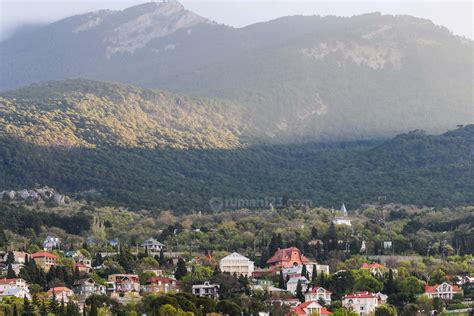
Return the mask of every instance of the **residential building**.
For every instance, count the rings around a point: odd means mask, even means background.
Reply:
[[[167,293],[180,292],[180,289],[177,280],[172,278],[160,276],[156,276],[158,277],[153,277],[149,278],[146,282],[146,284],[143,288],[146,293]]]
[[[295,247],[290,247],[292,248],[278,249],[272,257],[265,262],[273,269],[280,268],[287,268],[295,266],[309,263],[309,260],[303,255],[299,249]]]
[[[88,297],[93,294],[106,294],[106,287],[97,283],[91,278],[84,278],[86,279],[81,279],[74,282],[73,288],[73,292],[77,295],[84,299]]]
[[[12,252],[14,256],[14,263],[20,264],[24,264],[25,263],[25,259],[27,256],[28,260],[30,258],[30,254],[26,252],[18,251],[12,251]],[[8,251],[3,257],[3,261],[6,262],[8,257]]]
[[[216,284],[212,284],[207,281],[202,284],[192,285],[192,294],[193,294],[200,297],[205,297],[214,299],[218,299],[219,297],[219,293],[218,293],[220,285]]]
[[[153,238],[148,238],[150,239],[145,240],[141,245],[142,248],[146,249],[150,252],[159,252],[166,247],[165,246],[165,245]]]
[[[306,302],[300,304],[295,307],[292,308],[292,312],[297,315],[307,316],[314,315],[332,315],[332,313],[326,308],[321,306],[318,302],[314,301],[304,301]]]
[[[75,265],[75,269],[76,269],[80,272],[85,272],[87,273],[91,271],[92,270],[91,267],[82,263],[76,263]]]
[[[361,267],[360,269],[369,270],[372,275],[381,277],[385,275],[388,271],[389,269],[384,266],[384,265],[377,263],[367,264],[369,263],[364,263]]]
[[[17,288],[28,289],[28,285],[24,279],[20,278],[10,278],[12,279],[2,278],[4,279],[0,279],[0,292],[3,292],[9,289],[13,289]]]
[[[287,287],[286,288],[288,292],[290,292],[294,294],[296,293],[297,289],[298,282],[300,282],[302,287],[302,292],[304,293],[306,290],[308,286],[309,282],[307,278],[305,277],[299,276],[301,277],[294,277],[289,279],[287,283]]]
[[[322,265],[315,263],[309,263],[305,265],[307,273],[310,279],[312,278],[313,268],[316,265],[316,269],[317,275],[321,275],[323,273],[327,275],[329,275],[329,266],[327,265]],[[282,269],[282,273],[285,280],[287,276],[290,278],[294,277],[298,277],[302,275],[303,265],[296,265],[298,266],[294,266],[287,268]]]
[[[46,251],[51,251],[54,249],[59,249],[60,247],[60,239],[57,237],[48,235],[44,241],[43,244],[43,249]]]
[[[436,284],[432,286],[426,284],[425,287],[425,295],[426,295],[430,298],[434,298],[436,297],[447,300],[452,300],[455,294],[462,294],[462,289],[458,286],[449,284],[445,282],[441,284],[440,285]]]
[[[51,268],[49,267],[55,266],[57,262],[58,256],[55,255],[51,253],[45,252],[36,252],[38,253],[34,253],[31,255],[31,259],[35,260],[36,265],[42,268],[46,271],[47,271]]]
[[[33,299],[32,298],[27,288],[9,288],[4,291],[0,292],[0,298],[7,297],[25,298],[25,297],[29,300]]]
[[[331,294],[333,293],[321,287],[314,287],[305,293],[305,301],[314,301],[319,302],[320,300],[324,300],[324,301],[327,305],[331,304]]]
[[[138,275],[132,274],[113,274],[108,276],[108,290],[114,292],[119,292],[123,293],[130,292],[140,292],[140,286],[139,279]]]
[[[232,274],[247,276],[251,276],[254,271],[254,262],[249,260],[248,258],[235,252],[220,260],[220,271],[225,272]]]
[[[377,306],[378,306],[383,302],[379,302],[379,298],[374,294],[370,292],[358,292],[345,295],[342,300],[342,305],[346,308],[357,313],[361,316],[366,316],[370,315],[374,313]]]
[[[55,287],[50,289],[49,289],[47,293],[49,299],[51,299],[54,295],[56,299],[57,302],[61,302],[68,303],[73,298],[74,294],[74,292],[70,289],[66,287]]]

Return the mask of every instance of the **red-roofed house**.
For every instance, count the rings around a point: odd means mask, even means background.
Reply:
[[[294,266],[306,264],[310,262],[306,257],[302,255],[300,250],[295,247],[290,247],[292,248],[278,249],[272,257],[265,262],[272,268],[288,268]]]
[[[327,305],[331,304],[331,294],[333,293],[321,287],[313,287],[313,288],[306,292],[305,295],[305,301],[314,301],[318,302],[320,299],[324,300]]]
[[[360,270],[361,269],[369,270],[372,275],[377,276],[382,276],[389,270],[384,265],[377,263],[367,264],[369,263],[365,263],[361,266]]]
[[[342,304],[344,307],[357,313],[362,316],[370,315],[375,312],[376,307],[381,304],[377,295],[370,292],[357,292],[355,293],[348,294],[343,297]]]
[[[55,295],[56,301],[59,303],[63,301],[66,303],[73,297],[74,293],[72,290],[66,287],[56,287],[49,289],[47,293],[48,297],[51,298]]]
[[[31,257],[35,262],[38,266],[42,267],[45,271],[49,270],[51,266],[55,266],[57,262],[58,256],[55,255],[51,253],[45,252],[39,252],[31,254]]]
[[[318,302],[314,301],[307,301],[305,302],[300,304],[293,308],[292,309],[293,313],[297,315],[328,315],[332,315],[332,313],[331,312],[327,310],[327,308],[321,306]]]
[[[79,272],[88,272],[86,273],[90,272],[91,268],[87,265],[83,263],[77,263],[76,262],[75,267]]]
[[[28,288],[27,284],[25,280],[21,278],[13,278],[9,279],[5,278],[1,278],[3,279],[0,279],[0,292],[3,292],[7,290],[8,289],[16,288],[20,288],[27,289]]]
[[[452,300],[454,295],[457,294],[462,294],[462,289],[458,286],[449,284],[445,282],[443,284],[430,286],[427,283],[425,286],[425,295],[426,295],[430,298],[438,297],[439,298],[448,300]]]
[[[146,284],[144,288],[144,291],[148,293],[161,293],[178,292],[180,291],[179,286],[177,280],[167,277],[150,277],[146,282]]]
[[[18,263],[23,264],[25,263],[25,257],[30,258],[30,254],[25,252],[17,251],[12,251],[14,258],[14,263]],[[4,261],[7,261],[8,257],[8,253],[6,253],[3,258]]]

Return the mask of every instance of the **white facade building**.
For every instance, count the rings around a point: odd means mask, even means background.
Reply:
[[[303,293],[305,292],[308,286],[309,281],[305,278],[307,277],[292,277],[294,278],[290,278],[287,283],[287,291],[288,291],[294,294],[296,293],[298,281],[301,283]]]
[[[327,305],[331,305],[331,294],[333,293],[321,287],[314,287],[305,293],[305,301],[314,301],[319,302],[320,299],[324,300]]]
[[[247,277],[251,276],[254,271],[254,262],[249,260],[248,258],[235,252],[220,260],[220,271],[225,272],[232,274],[247,276]]]
[[[357,313],[361,316],[365,316],[370,315],[374,313],[377,306],[379,306],[379,298],[374,294],[370,292],[358,292],[354,293],[348,294],[343,297],[342,303],[343,307],[344,307]]]
[[[193,294],[200,297],[205,297],[213,299],[218,299],[219,297],[219,293],[218,293],[220,286],[217,284],[212,284],[206,281],[204,284],[200,284],[194,285],[192,287],[192,294]]]

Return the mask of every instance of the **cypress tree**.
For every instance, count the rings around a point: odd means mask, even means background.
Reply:
[[[43,301],[40,306],[40,315],[43,316],[47,316],[48,314],[48,312],[45,302]]]
[[[187,274],[187,270],[185,261],[181,258],[178,260],[177,267],[175,273],[175,277],[178,281],[179,280]]]
[[[49,306],[49,311],[54,314],[56,315],[58,313],[59,309],[58,303],[56,299],[56,295],[53,291],[53,294],[50,301]]]
[[[64,297],[62,297],[60,306],[59,307],[59,314],[60,316],[64,316],[66,312],[65,302],[64,301]]]
[[[12,267],[12,265],[10,262],[8,265],[6,278],[12,279],[10,278],[16,278],[16,274]]]
[[[22,315],[24,316],[28,316],[32,315],[31,304],[30,306],[29,301],[27,297],[25,295],[24,297],[23,310]]]
[[[317,268],[315,263],[313,266],[312,272],[312,276],[311,281],[313,285],[316,284],[317,280]]]
[[[302,303],[305,301],[305,297],[302,290],[302,285],[299,279],[297,284],[296,291],[296,296],[300,301]]]
[[[307,268],[305,264],[304,263],[302,267],[301,276],[302,276],[308,279],[308,275]]]
[[[281,289],[285,289],[285,283],[283,275],[283,273],[280,269],[279,280],[278,287]]]
[[[396,288],[394,280],[393,273],[392,269],[390,269],[388,273],[388,276],[386,281],[384,285],[386,295],[394,294],[396,292]]]
[[[15,263],[15,257],[13,252],[12,251],[8,251],[7,258],[5,262],[7,264],[11,264]]]
[[[165,262],[164,251],[162,247],[160,250],[159,256],[159,260],[160,266],[164,266],[165,264]]]

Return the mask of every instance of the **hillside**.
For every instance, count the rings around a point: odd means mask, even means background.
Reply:
[[[188,11],[178,3],[147,3],[119,11],[100,11],[71,17],[16,36],[0,44],[1,91],[34,82],[77,77],[116,81],[210,98],[226,99],[236,104],[238,112],[253,130],[252,137],[266,142],[279,143],[371,139],[390,136],[416,129],[439,133],[463,124],[474,123],[472,101],[473,41],[454,36],[446,29],[429,21],[408,16],[392,16],[375,13],[347,18],[338,17],[300,16],[286,17],[241,28],[233,28],[215,23]]]
[[[9,137],[13,136],[43,146],[57,146],[66,148],[79,147],[93,148],[98,146],[107,147],[115,146],[137,148],[171,147],[176,149],[191,148],[234,148],[240,146],[239,134],[242,128],[236,108],[232,103],[206,99],[193,99],[155,90],[137,88],[120,84],[83,80],[67,80],[59,82],[48,82],[34,85],[0,95],[0,133]]]
[[[382,195],[389,202],[434,206],[468,205],[474,203],[474,166],[472,148],[474,141],[474,124],[437,136],[415,131],[384,141],[329,143],[265,144],[249,141],[252,133],[232,103],[183,97],[155,90],[143,89],[118,84],[80,80],[69,80],[61,82],[51,82],[1,94],[0,103],[0,191],[48,186],[61,192],[106,203],[125,205],[135,208],[170,208],[180,211],[196,209],[209,210],[209,199],[216,197],[224,199],[291,199],[310,200],[312,205],[332,207],[344,200],[351,207],[376,201]]]

